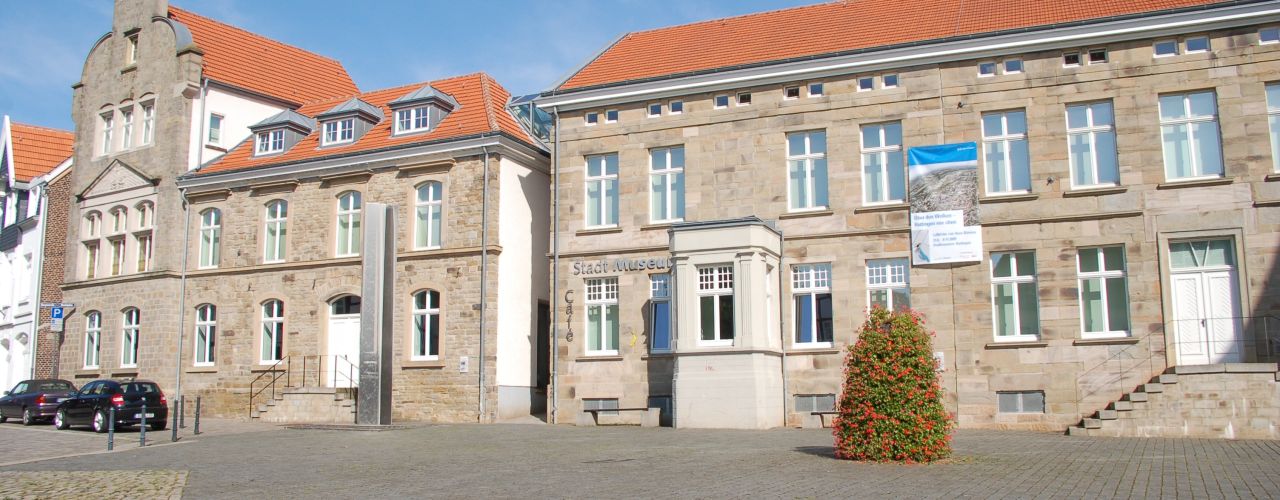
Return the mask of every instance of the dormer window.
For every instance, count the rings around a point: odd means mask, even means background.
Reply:
[[[327,146],[352,142],[354,135],[354,118],[340,119],[323,123],[324,131],[322,145]]]
[[[284,148],[284,130],[273,130],[262,132],[257,134],[257,145],[256,154],[259,155],[282,152]]]
[[[428,130],[430,125],[429,114],[429,108],[425,106],[399,110],[396,113],[396,134]]]

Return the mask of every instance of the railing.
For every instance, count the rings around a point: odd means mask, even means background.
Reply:
[[[272,365],[251,381],[249,391],[249,414],[252,418],[256,401],[265,394],[275,400],[278,391],[289,388],[307,386],[312,382],[314,387],[354,388],[358,387],[358,366],[344,355],[303,355],[301,356],[286,356]]]
[[[1143,384],[1169,367],[1181,364],[1205,364],[1231,362],[1270,361],[1280,356],[1280,318],[1270,315],[1248,317],[1213,318],[1201,320],[1175,320],[1167,323],[1161,335],[1153,335],[1140,339],[1137,344],[1111,347],[1116,350],[1105,359],[1079,374],[1075,385],[1077,413],[1081,414],[1082,404],[1094,400],[1104,403],[1113,401]],[[1179,330],[1187,327],[1202,328],[1202,339],[1182,341],[1177,340]],[[1204,363],[1180,363],[1177,357],[1188,357],[1189,353],[1204,353]],[[1234,338],[1220,339],[1213,338],[1223,327],[1238,333]]]

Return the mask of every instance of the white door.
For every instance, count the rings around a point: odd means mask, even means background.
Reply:
[[[328,329],[327,355],[322,365],[322,386],[342,388],[358,386],[359,347],[360,331],[359,297],[347,296],[331,301]]]
[[[1230,239],[1170,243],[1172,268],[1173,320],[1174,347],[1179,365],[1193,365],[1243,361],[1243,339],[1234,263],[1234,252]]]

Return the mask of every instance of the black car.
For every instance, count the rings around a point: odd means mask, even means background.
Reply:
[[[74,425],[90,425],[95,432],[107,432],[111,408],[115,409],[115,427],[139,425],[143,419],[142,410],[144,402],[146,407],[146,422],[151,429],[157,431],[165,429],[168,415],[167,400],[158,385],[153,382],[141,380],[125,381],[103,380],[95,380],[84,385],[79,392],[64,400],[59,404],[55,417],[54,424],[57,429],[66,429]]]
[[[12,390],[6,391],[0,399],[0,424],[11,418],[21,418],[22,425],[31,425],[41,420],[46,420],[54,416],[60,400],[76,392],[76,388],[71,382],[57,379],[24,380],[14,386]]]

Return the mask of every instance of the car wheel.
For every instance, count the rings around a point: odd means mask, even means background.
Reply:
[[[92,428],[94,432],[101,433],[107,432],[108,428],[108,418],[105,412],[101,410],[95,412],[92,423]]]
[[[162,431],[166,429],[166,421],[160,421],[156,423],[149,424],[151,431]]]
[[[27,426],[32,426],[35,422],[35,417],[33,411],[29,408],[24,408],[21,421],[22,425]]]
[[[63,430],[69,429],[70,426],[66,419],[65,410],[59,409],[55,415],[54,424],[56,429]]]

